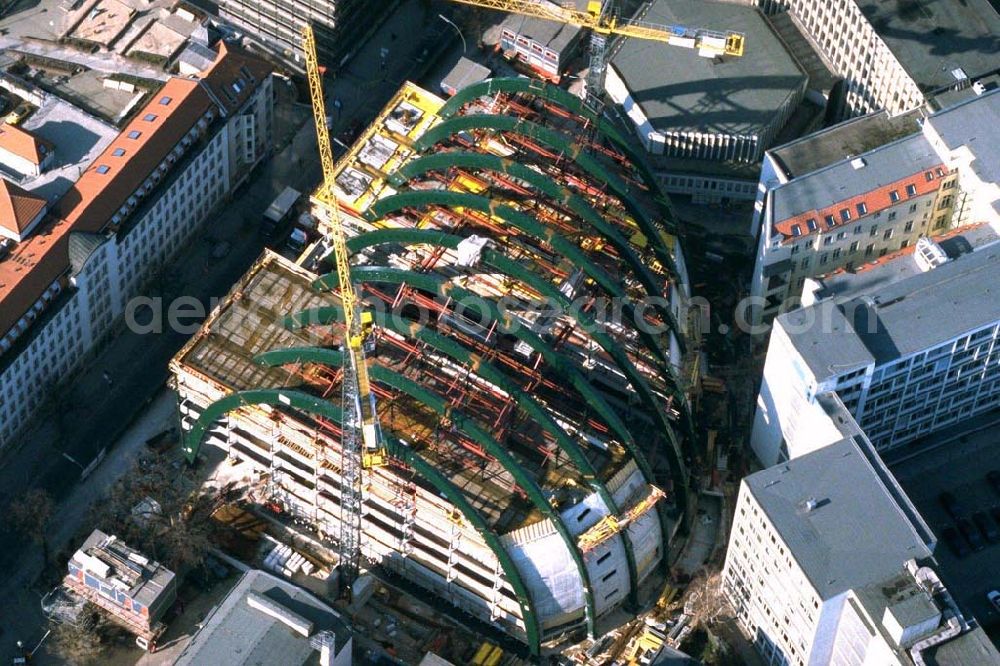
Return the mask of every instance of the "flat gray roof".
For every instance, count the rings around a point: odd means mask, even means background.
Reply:
[[[853,439],[845,439],[810,453],[748,476],[743,482],[784,540],[791,556],[801,568],[822,599],[829,599],[847,590],[883,580],[898,574],[906,560],[930,558],[931,552],[888,489],[880,479],[868,458]],[[814,508],[807,510],[806,500],[815,500]]]
[[[456,63],[443,77],[440,85],[447,93],[450,89],[457,91],[478,82],[488,79],[491,73],[489,68],[463,56]]]
[[[864,295],[846,299],[828,299],[781,316],[777,319],[819,381],[871,362],[880,365],[933,347],[1000,320],[1000,244],[993,243],[928,271],[866,291]]]
[[[533,18],[511,13],[501,22],[501,27],[509,29],[518,34],[529,38],[559,53],[563,51],[582,31],[580,27],[559,22]],[[577,9],[585,10],[587,5],[586,0],[576,0]]]
[[[786,177],[790,179],[804,175],[848,158],[868,152],[898,139],[920,132],[918,109],[892,118],[885,110],[848,120],[777,147],[768,151]]]
[[[850,298],[874,291],[889,285],[914,276],[922,272],[914,257],[913,246],[870,264],[866,264],[854,272],[841,271],[814,279],[821,285],[816,298]],[[1000,236],[988,223],[980,223],[955,230],[943,237],[932,238],[950,259],[955,259],[1000,240]]]
[[[694,131],[753,135],[773,121],[773,114],[808,78],[784,47],[763,16],[755,9],[738,5],[696,0],[654,0],[646,13],[638,18],[645,22],[660,24],[675,24],[718,31],[734,30],[746,34],[746,54],[741,57],[705,58],[698,55],[697,51],[647,40],[623,39],[616,48],[611,63],[655,129],[659,131]]]
[[[313,624],[311,637],[322,631],[332,632],[337,640],[332,654],[337,655],[350,640],[350,633],[345,623],[333,609],[303,589],[261,570],[248,570],[239,580],[222,601],[212,612],[175,662],[175,666],[200,666],[204,664],[281,664],[289,666],[319,663],[319,652],[310,645],[310,639],[298,634],[279,620],[248,604],[247,599],[252,593],[260,594]]]
[[[846,158],[778,186],[772,190],[772,223],[776,224],[805,212],[823,209],[846,199],[875,190],[940,165],[942,161],[921,132],[893,142],[862,154],[865,164],[862,168],[855,168],[852,164],[852,158]]]
[[[1000,183],[1000,90],[993,90],[938,112],[926,120],[951,151],[966,146],[975,157],[971,164],[971,169],[983,183]],[[994,208],[1000,213],[1000,201],[993,201]]]
[[[860,9],[905,69],[925,93],[953,85],[956,81],[950,71],[960,67],[971,79],[1000,69],[1000,16],[988,0],[898,0],[892,3],[881,0],[856,0]]]

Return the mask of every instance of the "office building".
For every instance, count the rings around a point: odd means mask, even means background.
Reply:
[[[563,75],[570,60],[587,49],[580,47],[585,45],[587,31],[577,26],[513,14],[509,14],[501,24],[496,48],[503,53],[505,57],[522,65],[544,79],[558,83]],[[586,7],[586,0],[581,0],[576,5]]]
[[[1000,16],[990,0],[940,0],[929,5],[916,3],[909,7],[875,0],[748,0],[767,14],[791,12],[836,75],[843,79],[838,116],[843,117],[857,116],[884,109],[892,115],[918,108],[936,94],[956,88],[968,88],[976,79],[1000,70]]]
[[[691,0],[657,0],[641,10],[641,21],[725,32],[734,30],[745,34],[748,47],[745,56],[702,57],[695,49],[680,48],[652,40],[624,39],[615,46],[607,72],[606,91],[630,119],[641,142],[650,153],[667,157],[757,163],[804,97],[809,77],[785,48],[765,18],[754,9],[726,3]]]
[[[271,149],[272,95],[270,68],[257,59],[222,45],[212,66],[196,77],[171,77],[134,116],[39,222],[35,199],[4,185],[17,204],[13,223],[4,222],[5,236],[21,238],[16,244],[6,246],[0,265],[0,444],[6,446],[48,396],[48,391],[71,374],[93,347],[106,338],[150,275],[172,257]]]
[[[1000,369],[995,342],[1000,334],[1000,299],[994,297],[1000,284],[1000,247],[991,227],[985,224],[968,230],[954,244],[979,248],[951,260],[940,244],[923,239],[914,250],[854,275],[844,274],[820,281],[810,287],[812,304],[777,317],[772,328],[751,439],[753,451],[766,466],[796,457],[825,443],[815,434],[828,423],[821,404],[825,395],[836,394],[879,451],[890,450],[1000,405]]]

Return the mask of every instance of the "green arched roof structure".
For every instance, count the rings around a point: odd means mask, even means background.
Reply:
[[[559,87],[540,80],[521,77],[498,77],[475,83],[460,90],[446,101],[436,114],[440,117],[447,118],[455,116],[464,105],[484,96],[492,95],[499,92],[527,94],[543,100],[557,104],[573,114],[595,124],[597,131],[623,152],[640,171],[650,187],[656,187],[656,181],[643,152],[634,149],[632,144],[622,135],[607,117],[595,113],[577,96]],[[673,220],[669,221],[670,226],[676,226]]]
[[[461,432],[481,446],[509,472],[528,497],[534,507],[552,523],[572,558],[583,586],[588,634],[594,636],[595,613],[592,587],[582,552],[560,513],[552,507],[535,478],[526,472],[509,451],[478,423],[438,395],[399,373],[380,365],[370,365],[369,372],[374,381],[408,395],[449,421]],[[310,362],[338,368],[343,364],[343,354],[338,350],[314,347],[300,347],[271,350],[258,355],[256,359],[263,364],[273,366],[299,362]]]
[[[513,560],[480,512],[466,500],[461,490],[418,453],[414,451],[393,434],[383,429],[391,454],[409,466],[420,476],[426,480],[462,513],[463,517],[473,526],[493,553],[517,597],[521,610],[529,648],[533,656],[541,653],[541,631],[535,602],[532,598],[521,574]],[[256,404],[265,404],[274,407],[290,406],[305,413],[317,415],[337,423],[341,422],[342,415],[340,407],[320,398],[300,391],[287,389],[259,389],[233,393],[209,405],[199,416],[194,425],[185,436],[184,450],[189,461],[193,461],[206,431],[217,419],[240,407]]]
[[[547,145],[574,162],[598,182],[608,186],[638,223],[660,262],[672,271],[677,271],[674,261],[655,224],[633,195],[632,188],[613,171],[565,135],[529,121],[502,115],[484,114],[476,114],[450,118],[429,129],[413,145],[418,152],[425,152],[453,135],[470,130],[490,130],[511,132]]]
[[[611,514],[620,517],[621,511],[611,492],[579,445],[536,400],[480,354],[471,351],[452,339],[412,321],[405,323],[395,317],[386,317],[378,326],[410,339],[422,342],[460,364],[471,368],[480,376],[499,387],[514,399],[520,408],[541,428],[551,436],[581,473],[588,485],[598,494]],[[336,306],[315,309],[303,313],[312,323],[324,325],[334,321],[344,322],[342,309]],[[266,362],[276,361],[281,364],[303,360],[312,360],[312,355],[304,356],[298,353],[298,349],[281,349],[263,353],[257,359]],[[633,547],[630,539],[623,531],[622,536],[630,577],[631,597],[636,595],[638,584],[638,576]],[[293,329],[297,325],[292,318],[288,323]]]
[[[501,219],[525,233],[549,245],[583,271],[603,289],[605,293],[621,301],[623,313],[634,321],[638,321],[636,312],[619,283],[600,267],[594,264],[579,247],[554,230],[541,224],[525,214],[511,207],[475,194],[442,190],[414,190],[388,196],[374,202],[365,214],[366,219],[373,222],[391,213],[405,208],[438,205],[453,208],[469,208]],[[657,362],[658,369],[669,377],[674,371],[669,358],[669,350],[664,349],[661,339],[642,327],[633,327]],[[673,377],[678,388],[680,383]],[[670,323],[676,326],[671,317]]]

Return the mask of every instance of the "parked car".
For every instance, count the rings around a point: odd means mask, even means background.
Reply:
[[[1000,590],[993,590],[987,593],[987,598],[998,612],[1000,612]]]
[[[962,558],[969,554],[970,550],[964,539],[962,539],[957,530],[951,526],[945,526],[941,532],[941,539],[945,542],[956,557]]]
[[[964,512],[957,498],[950,492],[943,492],[938,497],[939,501],[945,510],[953,519],[957,520],[962,516]]]
[[[980,551],[986,546],[985,542],[977,527],[973,524],[971,520],[967,518],[963,518],[956,521],[960,531],[974,551]]]
[[[997,525],[989,516],[985,511],[979,511],[973,514],[972,519],[975,524],[989,543],[997,543],[1000,539],[1000,530]]]
[[[1000,470],[992,470],[986,474],[986,478],[993,490],[997,495],[1000,495]]]
[[[22,122],[35,110],[34,106],[27,102],[22,102],[4,118],[6,123],[13,126],[19,125]]]

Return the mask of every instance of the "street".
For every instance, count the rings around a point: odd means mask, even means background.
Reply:
[[[121,326],[119,334],[78,372],[0,461],[0,507],[31,487],[46,489],[58,504],[49,528],[49,550],[54,555],[74,546],[70,541],[82,530],[91,505],[126,471],[147,437],[175,421],[173,392],[165,389],[168,362],[190,336],[167,330],[160,334],[137,334]],[[286,185],[308,193],[319,183],[321,175],[310,108],[300,88],[276,80],[275,157],[258,168],[249,181],[203,223],[201,231],[148,286],[144,295],[169,301],[180,296],[193,296],[208,307],[213,297],[222,297],[260,255],[264,242],[256,228],[262,212]],[[331,132],[336,137],[348,128],[363,127],[407,78],[417,79],[457,37],[445,23],[437,19],[438,10],[416,0],[405,1],[361,49],[333,84],[326,82],[329,109],[337,108]],[[46,590],[36,586],[43,569],[42,548],[0,524],[0,536],[6,546],[0,554],[0,566],[5,573],[0,582],[0,635],[0,660],[14,657],[18,639],[31,649],[44,634],[46,626],[38,602]],[[87,479],[79,483],[81,473],[102,450],[107,456]],[[223,258],[212,254],[222,239],[231,246]],[[41,647],[34,663],[56,663]],[[390,49],[383,67],[382,49]],[[410,38],[396,41],[400,34]]]

